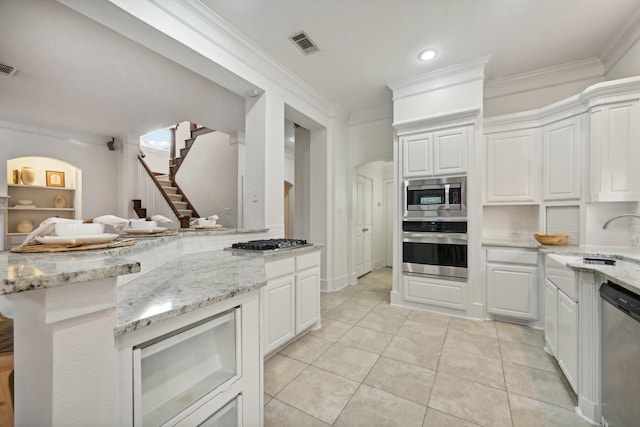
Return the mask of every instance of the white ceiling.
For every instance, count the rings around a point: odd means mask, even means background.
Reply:
[[[602,59],[609,54],[611,45],[628,26],[633,24],[640,13],[640,0],[330,0],[200,0],[208,7],[242,33],[278,62],[296,74],[330,101],[339,104],[351,113],[365,111],[390,102],[392,94],[385,84],[489,55],[486,81],[594,57]],[[305,31],[320,48],[320,52],[305,57],[287,37],[301,30]],[[418,52],[426,48],[436,48],[441,54],[431,63],[419,63],[416,59]]]
[[[187,120],[231,134],[238,129],[244,129],[245,99],[170,60],[83,16],[56,1],[46,0],[0,0],[0,62],[18,67],[18,72],[12,77],[0,76],[0,120],[110,137],[137,137],[153,130]],[[165,37],[162,42],[166,44],[177,43]]]
[[[391,93],[385,84],[491,54],[486,80],[494,79],[592,57],[606,58],[614,41],[640,17],[640,0],[244,0],[200,0],[256,44],[269,56],[297,75],[327,99],[354,114],[391,103]],[[252,85],[238,80],[222,88],[201,75],[219,76],[218,66],[202,57],[189,59],[201,64],[197,74],[52,0],[0,0],[0,62],[18,66],[20,71],[12,78],[0,77],[0,120],[46,126],[107,136],[140,135],[178,121],[190,120],[230,133],[244,126],[244,99],[241,94]],[[305,57],[287,37],[300,30],[306,30],[322,50],[318,53]],[[155,32],[148,37],[154,38],[158,52],[179,51],[184,55],[197,55],[165,35]],[[441,55],[432,63],[417,63],[417,52],[426,47],[436,47]],[[119,22],[130,21],[142,31],[153,31],[120,10]]]

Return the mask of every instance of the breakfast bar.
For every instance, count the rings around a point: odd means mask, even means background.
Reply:
[[[213,417],[241,417],[245,425],[262,425],[262,352],[260,338],[260,288],[266,284],[265,256],[221,250],[232,239],[238,239],[238,232],[222,234],[185,232],[172,236],[139,240],[136,245],[101,251],[43,254],[0,253],[4,276],[1,291],[13,305],[15,344],[15,425],[122,425],[193,425]],[[264,230],[250,230],[241,237],[261,236]]]

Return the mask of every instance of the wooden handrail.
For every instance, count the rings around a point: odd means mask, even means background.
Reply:
[[[149,167],[146,163],[141,155],[137,155],[139,160],[161,193],[176,216],[179,220],[182,216],[174,205],[169,196],[161,185],[158,181]]]
[[[186,194],[185,194],[177,183],[177,182],[173,181],[172,184],[178,191],[181,195],[184,201],[188,202],[187,203],[187,209],[188,209],[192,211],[192,213],[191,217],[196,217],[196,218],[200,217],[200,216],[188,198]]]

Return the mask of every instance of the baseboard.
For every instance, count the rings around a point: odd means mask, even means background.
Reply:
[[[329,292],[333,292],[340,289],[349,284],[347,274],[337,278],[331,279],[321,279],[321,291]]]

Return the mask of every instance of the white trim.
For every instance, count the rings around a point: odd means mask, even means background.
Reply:
[[[616,36],[612,38],[610,44],[603,50],[602,58],[604,65],[604,71],[606,75],[622,58],[634,44],[640,40],[640,6],[629,19],[626,24],[622,26],[620,30]]]
[[[604,78],[604,65],[600,59],[593,57],[585,59],[540,69],[533,71],[492,80],[486,83],[484,91],[484,99],[486,100],[528,91],[531,91],[563,84],[597,78]]]
[[[393,92],[393,101],[418,94],[461,84],[472,81],[484,79],[484,68],[490,59],[490,55],[477,59],[454,65],[402,80],[386,84]]]
[[[393,123],[392,125],[397,131],[397,136],[405,135],[411,133],[424,132],[439,129],[469,125],[474,124],[479,116],[481,110],[479,109],[465,110],[447,113],[417,120],[413,120]]]
[[[348,125],[352,126],[380,120],[391,120],[393,116],[393,105],[390,101],[389,103],[377,106],[370,109],[366,110],[350,115]]]

